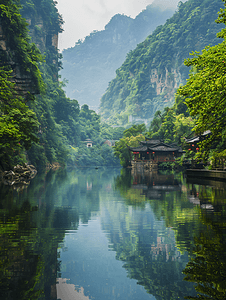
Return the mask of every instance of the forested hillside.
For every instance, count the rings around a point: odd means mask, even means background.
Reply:
[[[174,95],[176,90],[180,85],[185,83],[189,73],[189,69],[184,65],[184,61],[192,51],[200,51],[207,45],[215,45],[222,41],[215,35],[221,30],[222,25],[216,24],[217,13],[223,6],[222,0],[190,0],[184,3],[180,2],[177,12],[164,25],[159,27],[132,51],[129,52],[125,61],[121,67],[116,71],[117,75],[110,83],[106,92],[101,99],[100,110],[102,119],[112,124],[126,124],[130,121],[136,122],[137,117],[146,121],[151,121],[156,111],[168,106],[174,105]]]
[[[80,104],[88,104],[91,108],[96,110],[99,105],[101,96],[104,94],[110,80],[114,79],[116,69],[119,68],[124,61],[128,52],[136,47],[138,43],[142,42],[159,24],[164,24],[167,19],[173,15],[173,9],[164,10],[150,4],[146,9],[141,12],[135,19],[127,16],[118,14],[112,17],[112,18],[103,31],[93,31],[90,35],[86,37],[84,41],[79,40],[74,47],[67,49],[63,51],[63,69],[60,73],[62,77],[69,81],[64,88],[68,97],[73,98],[78,100]]]
[[[62,25],[63,21],[56,8],[56,3],[52,0],[20,0],[3,0],[0,5],[1,24],[0,29],[0,54],[1,58],[0,81],[0,169],[5,170],[11,169],[17,164],[31,163],[39,169],[52,166],[56,163],[63,165],[68,164],[90,164],[117,164],[117,160],[113,156],[113,152],[110,147],[100,146],[103,142],[102,136],[109,139],[119,139],[122,130],[114,131],[107,126],[101,126],[100,117],[86,105],[80,107],[78,101],[67,98],[62,88],[62,84],[58,79],[58,72],[61,67],[60,58],[57,47],[58,43],[58,33],[62,31]],[[92,139],[94,146],[91,150],[86,148],[85,139]]]

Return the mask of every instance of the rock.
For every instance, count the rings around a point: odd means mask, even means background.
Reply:
[[[7,185],[14,185],[18,184],[23,185],[28,185],[31,179],[32,179],[36,176],[37,172],[37,171],[33,165],[28,165],[26,164],[23,166],[20,165],[14,166],[13,172],[12,170],[3,172],[2,176],[3,180],[3,183]]]

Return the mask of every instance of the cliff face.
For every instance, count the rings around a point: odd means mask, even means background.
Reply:
[[[180,85],[184,83],[184,80],[182,80],[182,75],[178,69],[175,69],[171,68],[171,72],[166,68],[165,67],[165,72],[158,73],[158,71],[156,68],[150,71],[150,83],[154,89],[157,97],[163,94],[164,94],[165,103],[166,102],[170,102],[174,99],[174,95],[175,91]]]
[[[40,92],[35,72],[38,71],[34,56],[32,57],[31,51],[39,55],[37,48],[32,46],[31,42],[35,44],[41,52],[43,54],[49,51],[51,54],[46,56],[47,60],[49,59],[54,66],[55,64],[55,71],[53,67],[53,76],[56,80],[58,77],[58,34],[61,30],[57,22],[61,23],[59,20],[58,14],[52,1],[42,1],[30,3],[24,0],[21,0],[22,7],[20,11],[24,19],[19,20],[19,16],[16,17],[15,11],[16,7],[13,3],[8,6],[6,5],[2,7],[1,12],[2,14],[0,22],[0,65],[12,70],[12,80],[15,84],[15,88],[20,95],[27,99],[32,95],[38,94]],[[48,16],[44,10],[47,3],[49,6],[49,11],[50,15],[54,10],[56,15],[55,18]],[[27,33],[28,31],[31,40],[28,40]],[[3,11],[8,9],[8,15]],[[14,18],[11,22],[10,18]]]
[[[37,48],[31,46],[27,37],[26,36],[26,25],[25,21],[15,17],[13,9],[8,11],[8,15],[4,15],[2,8],[1,11],[2,16],[0,22],[0,67],[3,67],[7,70],[12,70],[11,76],[12,75],[11,81],[15,84],[15,89],[19,95],[25,98],[25,100],[29,100],[31,96],[40,92],[39,79],[38,77],[40,76],[36,61],[39,55]],[[17,31],[15,30],[21,27],[21,32],[19,36]]]
[[[35,18],[31,18],[30,16],[26,15],[25,16],[26,20],[28,24],[29,32],[30,30],[29,35],[31,36],[33,44],[34,42],[43,54],[47,48],[52,46],[58,49],[58,32],[55,32],[55,31],[48,28],[44,25],[43,18],[40,14]]]
[[[85,40],[77,42],[75,46],[63,51],[63,69],[60,74],[69,81],[65,89],[68,97],[77,99],[81,105],[86,103],[93,109],[98,109],[100,98],[104,93],[110,80],[115,77],[115,71],[124,61],[128,52],[133,49],[142,41],[159,25],[164,23],[166,19],[173,15],[173,10],[167,10],[163,11],[158,8],[149,5],[145,10],[138,15],[135,19],[122,15],[115,15],[105,27],[104,31],[95,31],[85,38]]]
[[[190,70],[184,66],[184,59],[188,58],[191,51],[201,51],[206,45],[214,45],[222,41],[216,37],[216,33],[223,27],[215,23],[218,11],[223,8],[223,4],[221,0],[190,0],[180,4],[178,11],[164,25],[159,27],[132,51],[129,52],[125,61],[122,65],[116,72],[116,78],[111,81],[106,92],[101,99],[100,109],[101,115],[103,120],[112,124],[127,124],[128,120],[134,120],[138,119],[147,123],[151,121],[156,111],[161,110],[166,106],[171,106],[174,102],[174,94],[179,85],[185,84]]]

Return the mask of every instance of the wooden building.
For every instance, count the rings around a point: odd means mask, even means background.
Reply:
[[[206,131],[202,134],[198,136],[195,136],[191,138],[185,138],[185,141],[187,145],[187,149],[190,151],[197,152],[199,149],[199,143],[206,139],[207,138],[211,135],[211,131],[209,130]]]
[[[175,145],[170,145],[163,142],[159,140],[146,140],[148,141],[143,141],[139,143],[142,144],[138,147],[130,147],[130,149],[128,149],[132,152],[131,159],[131,163],[132,167],[139,166],[143,167],[147,169],[157,169],[159,163],[164,162],[171,162],[175,161],[176,158],[181,156],[182,155],[184,151],[179,147]]]

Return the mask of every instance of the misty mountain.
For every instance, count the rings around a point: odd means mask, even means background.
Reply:
[[[102,120],[112,124],[124,125],[128,123],[145,122],[150,122],[157,110],[163,110],[164,107],[173,105],[175,91],[181,84],[185,84],[189,74],[189,68],[184,66],[184,59],[188,58],[191,51],[200,51],[207,45],[215,45],[222,41],[215,36],[221,29],[223,25],[219,25],[215,21],[217,18],[217,12],[224,7],[221,0],[190,0],[184,3],[180,2],[178,9],[172,17],[166,21],[164,25],[160,26],[132,51],[129,52],[125,61],[122,65],[116,72],[116,77],[110,82],[107,90],[101,99],[100,109]]]
[[[115,76],[115,70],[121,66],[125,59],[128,52],[132,50],[150,34],[159,24],[164,24],[167,19],[173,15],[174,11],[172,8],[163,10],[154,5],[150,5],[134,19],[125,15],[118,14],[114,15],[103,31],[94,31],[82,41],[80,39],[74,47],[67,49],[63,51],[63,69],[60,73],[62,77],[68,80],[65,90],[68,97],[75,99],[81,104],[87,103],[91,108],[96,110],[99,105],[101,97],[107,89],[108,84]]]

